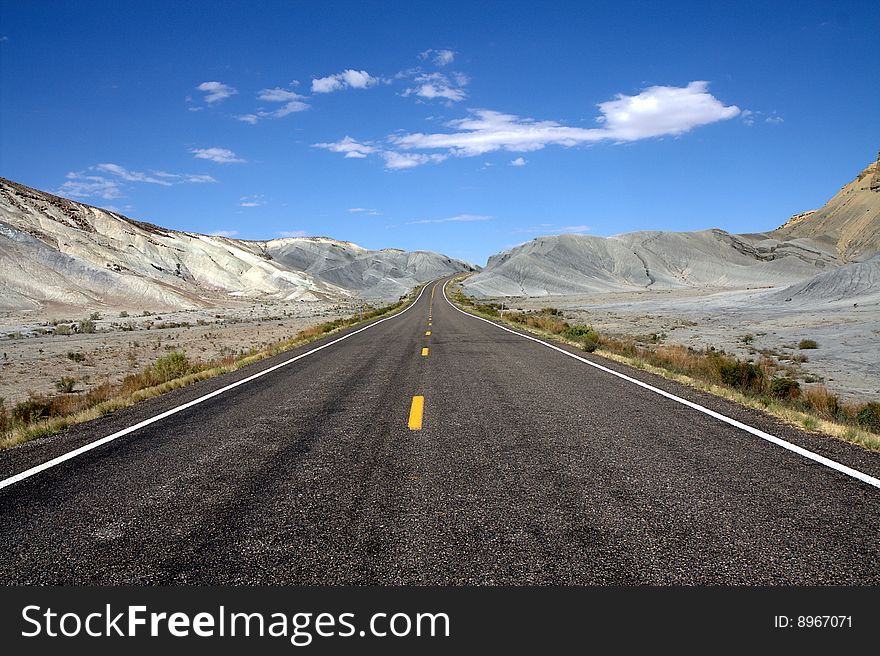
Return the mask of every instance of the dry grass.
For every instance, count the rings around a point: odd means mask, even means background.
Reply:
[[[594,332],[599,355],[716,395],[748,407],[759,409],[800,428],[825,434],[880,452],[880,403],[845,403],[822,385],[802,390],[798,382],[781,374],[789,373],[766,356],[755,362],[743,361],[721,351],[694,349],[678,345],[646,345],[631,337],[615,337],[600,335]],[[547,316],[542,312],[525,314],[506,312],[501,317],[496,304],[479,303],[464,295],[459,287],[452,294],[452,300],[468,312],[517,327],[532,333],[584,348],[584,343],[570,336],[583,327],[570,325],[556,315]]]
[[[386,306],[369,310],[358,316],[326,322],[300,331],[293,337],[273,343],[262,349],[253,348],[248,352],[208,361],[190,361],[183,352],[173,352],[161,357],[138,373],[130,374],[117,384],[107,382],[83,394],[32,395],[27,400],[17,404],[9,412],[0,398],[0,451],[36,438],[49,436],[76,424],[96,419],[117,410],[182,387],[240,369],[266,358],[288,351],[357,324],[400,311],[415,298],[412,294],[408,299]]]

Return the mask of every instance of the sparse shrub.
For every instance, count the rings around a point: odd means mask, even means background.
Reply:
[[[100,313],[98,312],[94,312],[92,313],[91,313],[89,318],[93,321],[97,321],[101,319],[102,317]]]
[[[715,362],[719,377],[724,384],[743,390],[753,390],[762,386],[765,379],[764,371],[754,363],[742,362],[728,356],[720,355],[713,355],[712,358]]]
[[[72,361],[78,363],[84,361],[86,357],[83,353],[79,352],[68,352],[66,357]]]
[[[72,334],[72,329],[71,325],[67,324],[57,324],[54,329],[54,335],[68,335]]]
[[[818,349],[818,344],[815,340],[811,339],[804,339],[799,342],[798,347],[800,349]]]
[[[93,319],[83,319],[78,322],[77,332],[85,334],[92,334],[96,332],[96,325]]]
[[[4,433],[8,429],[9,425],[9,416],[5,404],[5,398],[0,397],[0,434]]]
[[[866,429],[876,433],[880,433],[880,403],[875,402],[871,402],[866,404],[860,409],[856,415],[857,422]]]
[[[817,386],[804,391],[801,396],[801,403],[808,409],[810,409],[825,418],[831,420],[837,419],[841,410],[841,405],[838,396],[832,393],[823,386]]]
[[[166,382],[182,376],[186,374],[190,367],[187,357],[183,352],[175,351],[164,356],[157,358],[153,366],[157,382]]]
[[[593,352],[598,348],[600,340],[600,335],[592,326],[584,325],[574,325],[568,327],[563,334],[568,338],[579,343],[582,348],[588,352]]]
[[[56,381],[55,386],[57,390],[61,393],[70,393],[74,392],[76,382],[75,378],[62,376],[59,381]]]
[[[32,395],[30,398],[15,405],[12,410],[12,416],[13,420],[22,424],[28,424],[49,416],[51,408],[51,400],[44,396],[38,396]]]
[[[751,344],[754,340],[754,335],[750,333],[746,333],[748,334],[745,334],[740,337],[740,341],[744,344]]]
[[[792,400],[797,399],[800,395],[800,384],[795,380],[789,378],[782,377],[773,379],[770,385],[770,391],[771,395],[777,398],[787,400]]]
[[[128,312],[124,310],[119,313],[119,317],[122,318],[126,318],[130,316]]]

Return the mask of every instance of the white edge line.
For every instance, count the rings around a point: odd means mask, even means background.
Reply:
[[[384,322],[401,316],[416,304],[430,283],[424,285],[415,300],[401,311],[344,335],[334,340],[228,385],[121,430],[92,442],[0,481],[0,490],[28,478],[133,432],[212,398],[246,383],[254,380],[371,328]]]
[[[874,487],[880,489],[880,480],[867,474],[820,455],[794,444],[678,396],[572,353],[540,339],[514,331],[497,323],[461,310],[450,301],[446,293],[447,282],[444,286],[444,297],[449,305],[466,316],[483,321],[505,331],[540,344],[586,364],[691,408],[788,450]]]

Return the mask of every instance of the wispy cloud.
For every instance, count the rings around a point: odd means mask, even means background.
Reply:
[[[437,66],[443,67],[449,64],[454,60],[456,53],[455,51],[448,49],[429,49],[419,53],[419,59],[423,60],[427,60],[429,59]]]
[[[233,151],[225,148],[214,147],[199,149],[190,149],[195,158],[208,160],[218,163],[242,163],[247,160],[237,157]]]
[[[268,102],[283,103],[278,109],[268,110],[261,109],[252,113],[236,116],[238,120],[252,124],[256,124],[259,120],[270,118],[282,118],[292,113],[301,112],[309,109],[310,105],[306,102],[307,98],[293,91],[279,87],[262,89],[258,92],[257,97],[260,101]],[[299,84],[294,80],[293,85]]]
[[[222,101],[239,92],[233,87],[217,81],[207,81],[198,85],[196,89],[205,93],[204,102],[211,104]]]
[[[348,88],[360,89],[364,89],[378,84],[379,79],[370,75],[366,70],[360,70],[348,69],[341,72],[321,78],[312,79],[311,88],[312,93],[328,93],[341,90]]]
[[[383,214],[375,209],[364,208],[360,207],[355,207],[353,208],[349,208],[348,211],[350,213],[361,213],[370,216],[378,216]]]
[[[464,99],[467,95],[463,87],[468,84],[469,78],[461,73],[456,73],[451,76],[438,72],[417,74],[414,78],[415,86],[408,88],[402,92],[403,96],[414,95],[427,100],[443,99],[449,102],[458,102]]]
[[[377,153],[385,160],[387,168],[407,168],[430,162],[438,162],[450,156],[473,157],[496,151],[525,152],[540,150],[550,145],[568,147],[605,141],[626,142],[665,136],[679,136],[697,127],[733,118],[742,112],[736,105],[726,106],[708,92],[708,82],[695,81],[684,87],[660,86],[650,87],[633,96],[618,94],[615,99],[598,104],[600,115],[595,119],[600,127],[590,128],[572,127],[550,120],[541,121],[486,109],[472,110],[469,117],[448,122],[449,131],[434,133],[397,133],[387,137],[386,142],[391,147],[374,147],[371,152]]]
[[[385,168],[392,170],[396,170],[413,168],[426,163],[438,163],[444,161],[448,155],[433,153],[429,154],[419,153],[404,153],[387,150],[382,150],[379,155],[385,160]]]
[[[284,238],[292,238],[303,237],[307,235],[306,231],[299,230],[297,231],[280,231],[276,234],[281,237]]]
[[[208,235],[212,236],[227,237],[234,237],[239,234],[237,230],[216,230],[208,233]]]
[[[377,149],[371,145],[359,142],[348,136],[336,142],[326,143],[319,143],[313,144],[313,147],[324,149],[339,153],[344,153],[344,158],[365,158],[370,154],[375,153]]]
[[[100,163],[82,171],[73,171],[66,174],[66,180],[57,191],[58,195],[74,198],[99,198],[110,200],[124,197],[122,182],[153,184],[166,187],[178,184],[197,183],[213,183],[217,181],[211,176],[202,174],[174,173],[163,171],[154,171],[146,172],[131,170],[115,163]]]
[[[239,206],[243,207],[256,207],[260,206],[265,205],[264,195],[254,195],[252,196],[244,196],[240,198]]]
[[[57,189],[56,193],[61,196],[72,198],[98,198],[109,200],[125,197],[118,182],[101,176],[89,175],[79,172],[69,172],[66,176],[67,180]]]
[[[527,164],[527,160],[522,157],[518,157],[510,161],[510,165],[516,167],[521,167],[526,165]]]
[[[424,219],[407,222],[406,225],[434,224],[456,222],[478,222],[492,220],[493,216],[468,214],[461,214],[451,217],[436,219]]]

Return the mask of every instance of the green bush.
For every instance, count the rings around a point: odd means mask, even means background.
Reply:
[[[57,390],[62,393],[73,393],[75,386],[76,382],[75,378],[62,376],[55,384]]]
[[[809,339],[804,339],[799,342],[798,347],[800,349],[818,349],[818,344],[815,340]]]
[[[71,325],[67,324],[57,324],[54,329],[54,335],[69,335],[72,333],[72,329]]]
[[[771,395],[777,398],[788,400],[792,400],[797,399],[800,395],[800,384],[795,380],[788,378],[783,377],[774,379],[771,383],[770,388]]]
[[[876,433],[880,433],[880,403],[874,402],[870,402],[860,409],[856,417],[859,424],[869,430]]]
[[[591,339],[584,339],[581,343],[581,347],[586,351],[591,353],[597,350],[598,346],[599,346],[599,342]]]
[[[152,366],[158,382],[166,382],[180,377],[184,375],[189,371],[190,367],[187,357],[183,352],[176,351],[158,358]]]
[[[90,319],[84,319],[79,321],[77,329],[77,332],[87,334],[96,333],[96,325],[94,321]]]
[[[28,424],[50,415],[51,407],[51,402],[49,398],[32,396],[28,400],[20,402],[13,407],[12,412],[12,416],[13,420],[22,424]]]
[[[728,357],[712,355],[711,357],[715,362],[719,378],[725,384],[743,390],[755,389],[761,387],[764,383],[764,373],[761,368],[752,363],[739,361]]]

